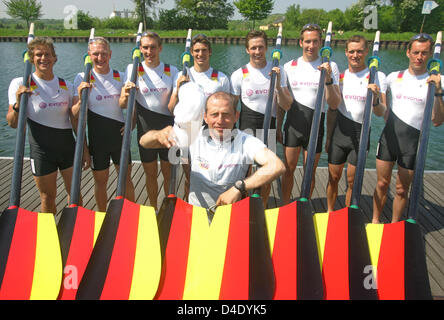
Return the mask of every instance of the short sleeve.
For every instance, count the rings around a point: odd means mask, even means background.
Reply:
[[[16,103],[16,93],[18,89],[23,83],[23,78],[21,77],[17,78],[16,78],[11,81],[8,91],[8,96],[9,104],[12,105]]]
[[[244,133],[243,138],[242,136],[243,146],[243,151],[247,161],[249,161],[246,163],[253,163],[256,156],[261,151],[266,148],[265,144],[259,139],[251,135],[247,134]]]
[[[84,73],[78,73],[75,78],[73,83],[74,87],[74,94],[72,95],[77,96],[78,96],[78,92],[77,89],[82,81],[83,81]]]
[[[234,96],[239,96],[241,95],[242,75],[242,70],[241,68],[237,70],[231,75],[230,84],[231,89],[231,94],[236,95]]]

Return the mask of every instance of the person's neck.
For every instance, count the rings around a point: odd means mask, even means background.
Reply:
[[[146,59],[145,62],[146,66],[153,69],[159,66],[160,65],[160,61],[159,60],[151,62],[148,62]]]
[[[98,74],[105,75],[109,73],[110,72],[110,68],[109,65],[105,68],[100,69],[98,70],[95,66],[94,68],[94,72]]]
[[[199,73],[202,73],[208,71],[210,68],[210,64],[201,65],[195,64],[194,65],[194,70]]]
[[[36,76],[41,79],[47,81],[53,80],[54,79],[54,75],[53,71],[42,72],[38,70],[36,70],[35,73]]]
[[[364,70],[365,68],[366,70],[366,65],[364,64],[362,65],[361,65],[354,67],[350,65],[349,64],[349,68],[348,68],[351,73],[358,73]]]
[[[410,74],[415,75],[413,76],[418,76],[423,74],[427,72],[427,68],[425,67],[420,69],[414,70],[410,65],[408,69],[408,70]]]
[[[268,62],[264,59],[265,60],[260,60],[260,61],[256,63],[255,61],[250,60],[250,65],[254,68],[258,69],[262,69],[266,67],[267,63]]]
[[[305,62],[313,62],[317,60],[318,60],[319,56],[318,55],[316,56],[311,57],[304,55],[302,57]]]

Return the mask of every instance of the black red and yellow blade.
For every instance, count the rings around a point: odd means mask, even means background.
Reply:
[[[323,299],[323,285],[319,262],[316,238],[313,222],[313,217],[309,203],[304,201],[296,201],[280,208],[270,209],[265,211],[272,258],[276,281],[276,289],[273,299],[278,300],[314,299],[318,300]]]
[[[38,300],[57,299],[62,279],[62,260],[54,216],[49,213],[37,213],[28,211],[21,208],[6,209],[0,217],[0,300]]]
[[[315,223],[316,234],[318,242],[319,257],[321,266],[324,285],[324,298],[330,300],[369,299],[377,299],[376,291],[372,283],[372,274],[367,272],[371,263],[363,216],[359,209],[347,207],[330,213],[316,213],[313,218]]]
[[[205,209],[193,206],[177,198],[171,198],[165,202],[159,214],[159,230],[163,245],[163,276],[156,299],[219,299],[223,300],[272,299],[274,291],[274,276],[265,221],[264,209],[260,198],[249,197],[234,204],[218,207],[210,226]]]
[[[76,299],[129,300],[127,299],[141,300],[152,299],[157,291],[161,270],[161,256],[156,215],[153,207],[139,205],[120,197],[111,201],[98,236],[89,261],[82,278],[77,292]]]
[[[366,228],[372,263],[373,271],[376,275],[376,286],[379,299],[384,300],[409,300],[432,299],[431,291],[426,262],[425,257],[424,240],[419,226],[415,223],[407,221],[399,221],[401,222],[386,224],[368,224]]]
[[[62,256],[64,274],[62,285],[59,296],[60,300],[71,300],[75,299],[79,284],[89,260],[95,243],[105,216],[105,212],[97,212],[89,210],[79,206],[71,206],[64,209],[57,226]]]

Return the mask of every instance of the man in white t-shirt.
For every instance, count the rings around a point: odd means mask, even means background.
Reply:
[[[321,46],[322,30],[317,24],[306,24],[301,31],[301,38],[299,43],[302,48],[302,56],[296,60],[289,61],[284,66],[290,88],[294,98],[289,105],[282,105],[283,108],[279,110],[277,122],[278,131],[278,140],[281,141],[284,147],[284,152],[286,171],[282,178],[282,200],[284,204],[289,204],[294,182],[294,172],[298,163],[300,151],[303,149],[304,153],[304,166],[306,160],[316,98],[319,85],[320,73],[321,68],[326,70],[325,85],[325,100],[329,107],[336,107],[339,103],[341,99],[339,88],[339,71],[336,63],[332,62],[322,63],[319,53]],[[322,110],[321,118],[316,149],[310,195],[310,197],[315,185],[315,174],[322,150],[322,142],[324,134],[324,124],[325,112]],[[286,121],[284,125],[283,134],[281,134],[281,129],[284,116],[284,110],[287,111]]]
[[[330,141],[328,149],[328,160],[329,178],[327,188],[327,198],[328,212],[332,212],[336,201],[338,190],[338,185],[346,161],[348,162],[347,169],[347,175],[348,187],[346,195],[346,206],[350,206],[351,196],[353,185],[359,150],[360,138],[367,93],[369,87],[373,92],[372,111],[377,116],[384,116],[386,111],[386,88],[385,75],[381,72],[377,72],[374,84],[368,84],[370,74],[365,59],[369,51],[367,40],[362,36],[356,35],[347,40],[345,52],[348,62],[348,69],[340,75],[340,87],[342,95],[342,100],[338,108],[331,107],[330,110],[337,110],[335,124],[331,133],[327,131],[327,141]]]
[[[433,53],[433,40],[430,35],[422,33],[413,37],[409,42],[406,54],[409,59],[409,69],[391,73],[387,77],[387,88],[390,92],[391,99],[386,117],[386,124],[381,135],[377,149],[376,160],[377,182],[374,194],[373,205],[373,216],[372,223],[379,223],[379,218],[387,199],[387,194],[391,179],[393,168],[396,160],[398,166],[395,193],[392,210],[392,222],[396,222],[401,219],[403,211],[407,204],[409,188],[413,178],[417,150],[427,96],[429,82],[435,82],[436,90],[431,120],[434,126],[440,126],[444,120],[444,103],[442,98],[444,82],[440,74],[428,76],[427,67],[427,62]]]
[[[191,165],[189,204],[208,208],[218,205],[231,204],[241,199],[248,190],[253,190],[271,182],[283,173],[285,169],[281,160],[258,139],[239,130],[233,129],[239,115],[231,95],[224,92],[216,92],[208,98],[205,111],[204,119],[208,126],[208,131],[203,126],[198,135],[188,148]],[[172,126],[161,130],[148,132],[139,140],[142,146],[148,148],[157,148],[161,146],[170,148],[176,144]],[[253,174],[247,177],[248,169],[253,162],[258,163],[261,167]]]
[[[137,122],[137,134],[138,140],[146,132],[152,130],[159,130],[173,124],[174,120],[173,114],[168,110],[168,104],[174,87],[178,72],[176,67],[160,61],[160,54],[162,50],[162,41],[158,34],[153,32],[145,32],[142,36],[140,42],[140,49],[145,60],[140,64],[138,69],[137,86],[138,88],[136,96],[135,111]],[[146,150],[139,145],[139,152],[141,161],[144,169],[146,180],[146,187],[150,204],[157,209],[157,203],[158,185],[157,181],[158,165],[158,160],[160,157],[160,166],[164,181],[164,194],[167,195],[169,186],[171,165],[168,160],[168,150],[164,148]],[[132,64],[127,67],[126,74],[126,82],[123,88],[119,103],[122,108],[126,108],[130,90],[135,84],[128,81],[132,71]]]

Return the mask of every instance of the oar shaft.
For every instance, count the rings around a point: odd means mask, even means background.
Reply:
[[[365,166],[367,155],[367,147],[369,139],[371,119],[372,104],[373,98],[373,93],[371,89],[368,89],[366,99],[361,130],[360,141],[356,168],[352,191],[351,202],[351,206],[358,206],[360,202],[360,198],[362,190],[363,181]],[[373,48],[373,55],[369,67],[370,71],[369,76],[369,84],[375,83],[378,69],[378,62],[377,58],[379,51],[379,44],[380,32],[377,30],[375,37]]]
[[[82,165],[86,127],[87,109],[89,93],[89,89],[85,88],[81,93],[81,104],[79,112],[77,129],[76,136],[76,144],[74,157],[73,164],[73,171],[71,185],[71,190],[70,201],[69,205],[78,205],[80,200],[81,178]],[[84,58],[84,63],[85,67],[83,81],[86,82],[90,82],[90,77],[92,66],[92,62],[90,57],[87,54]],[[88,45],[93,41],[94,37],[94,28],[92,28],[90,34],[89,42]]]
[[[120,158],[120,166],[119,170],[116,194],[117,197],[124,197],[126,192],[126,183],[129,157],[131,145],[131,132],[132,120],[134,108],[136,92],[136,87],[130,88],[130,94],[128,99],[124,130],[121,153]],[[138,68],[141,61],[140,46],[141,36],[142,38],[143,23],[140,22],[136,39],[136,46],[133,51],[133,61],[132,70],[130,78],[130,82],[136,83],[137,79]]]
[[[410,220],[415,220],[417,219],[419,203],[421,194],[426,156],[431,124],[431,120],[434,102],[434,97],[436,88],[434,82],[429,82],[427,96],[422,125],[418,145],[415,163],[414,175],[413,177],[407,214]],[[442,37],[442,32],[440,31],[437,36],[433,58],[437,63],[429,69],[430,74],[438,74],[440,71],[440,66],[438,61],[440,57]]]
[[[301,198],[308,199],[310,196],[311,186],[313,175],[316,150],[322,110],[324,106],[324,95],[326,71],[323,68],[320,73],[319,85],[315,102],[315,108],[313,116],[312,123],[307,151],[307,156],[301,189]],[[322,63],[328,62],[330,59],[330,47],[332,31],[332,22],[329,22],[324,46],[325,50],[321,55]]]
[[[190,55],[191,41],[192,29],[188,29],[187,37],[186,40],[185,51],[183,57],[182,63],[183,63],[182,73],[185,77],[187,75],[190,62]],[[178,164],[173,164],[171,168],[170,181],[168,193],[171,195],[175,194],[176,182],[177,178]],[[176,89],[179,90],[179,88]]]
[[[9,203],[10,207],[16,206],[17,208],[20,204],[20,198],[22,178],[23,168],[24,149],[25,145],[26,127],[27,114],[28,94],[23,94],[20,99],[19,113],[18,118],[16,141],[14,157],[14,162],[12,176],[11,190]],[[27,51],[24,56],[24,69],[23,84],[29,88],[29,79],[32,72],[32,65]],[[27,40],[28,45],[34,38],[34,23],[31,23]]]

